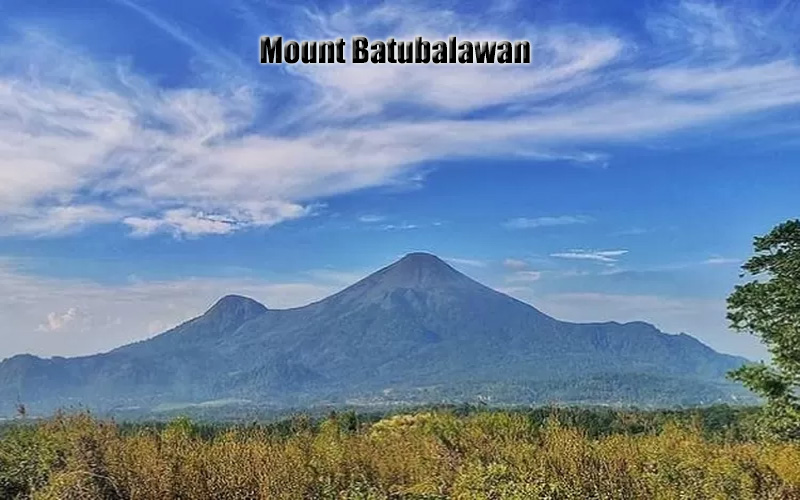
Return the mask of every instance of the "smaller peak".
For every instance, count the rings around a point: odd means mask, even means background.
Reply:
[[[237,295],[226,295],[217,301],[203,316],[214,319],[223,323],[241,323],[260,315],[267,311],[266,307],[260,303],[250,298]]]
[[[223,297],[216,302],[213,307],[220,306],[227,306],[245,304],[255,305],[259,306],[264,307],[264,305],[256,300],[246,297],[242,295],[238,295],[230,294]]]
[[[257,301],[248,297],[233,294],[229,294],[219,299],[212,308],[219,307],[229,307],[233,306],[236,307],[244,305],[245,306],[254,306],[266,309],[267,308]]]

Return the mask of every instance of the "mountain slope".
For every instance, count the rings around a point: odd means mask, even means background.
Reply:
[[[235,397],[281,404],[307,404],[356,398],[416,400],[423,393],[430,400],[471,398],[489,392],[502,400],[533,402],[551,399],[585,402],[623,402],[649,404],[696,403],[730,399],[737,389],[724,381],[724,374],[745,361],[741,358],[719,354],[688,335],[666,335],[645,322],[578,324],[559,321],[524,303],[477,283],[431,254],[413,253],[334,295],[316,303],[290,310],[270,310],[249,298],[225,296],[206,313],[156,337],[103,354],[72,359],[19,356],[0,362],[0,396],[5,401],[35,401],[48,408],[78,401],[102,408],[117,405],[149,405],[173,401],[197,401]],[[686,387],[686,395],[664,388]]]

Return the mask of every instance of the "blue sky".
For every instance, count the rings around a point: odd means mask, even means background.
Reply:
[[[796,2],[755,3],[647,2],[631,9],[630,2],[513,2],[337,3],[239,1],[161,2],[139,0],[52,2],[30,0],[0,2],[0,358],[25,351],[45,355],[74,355],[100,351],[153,335],[205,310],[220,294],[243,292],[273,307],[291,307],[326,296],[409,251],[432,251],[472,277],[567,320],[647,320],[672,333],[688,332],[722,351],[760,357],[764,353],[753,339],[727,331],[723,301],[738,279],[738,267],[749,254],[752,237],[798,214],[800,77],[796,39],[800,8]],[[533,63],[522,66],[401,65],[259,66],[258,37],[265,34],[308,40],[367,35],[372,39],[399,38],[530,39]]]

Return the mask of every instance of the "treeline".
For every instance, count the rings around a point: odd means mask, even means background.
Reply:
[[[694,498],[800,499],[800,447],[797,443],[758,441],[750,432],[753,409],[719,407],[682,411],[639,412],[631,410],[555,408],[505,411],[468,407],[452,407],[387,416],[341,412],[322,417],[300,415],[276,422],[227,425],[194,422],[183,417],[164,424],[120,424],[85,414],[61,415],[33,423],[18,422],[4,427],[0,439],[0,498],[73,499],[443,499],[447,498],[650,499]]]
[[[658,432],[668,424],[692,425],[702,430],[704,437],[713,440],[739,441],[754,440],[758,437],[758,407],[721,405],[683,409],[644,410],[635,408],[623,409],[612,407],[568,407],[554,406],[494,408],[483,405],[469,404],[442,404],[402,408],[392,411],[382,410],[314,408],[291,414],[284,414],[262,417],[255,416],[250,423],[243,422],[241,418],[228,422],[213,415],[209,417],[189,415],[196,434],[206,439],[211,439],[233,428],[244,428],[255,429],[276,436],[288,437],[299,428],[316,430],[328,420],[334,419],[340,423],[343,429],[357,430],[368,427],[378,421],[402,414],[443,413],[459,417],[498,411],[521,416],[535,425],[542,425],[549,420],[578,429],[593,438],[615,434],[633,435]],[[186,415],[176,415],[168,421],[159,420],[118,423],[121,433],[132,434],[148,429],[162,430],[176,420],[183,420]]]

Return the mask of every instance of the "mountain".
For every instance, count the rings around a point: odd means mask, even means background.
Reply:
[[[578,403],[665,405],[732,401],[745,394],[724,379],[726,372],[741,365],[745,359],[718,353],[689,335],[669,335],[644,322],[578,324],[559,321],[522,302],[480,284],[429,253],[412,253],[332,296],[305,307],[272,311],[248,297],[225,296],[203,315],[155,337],[94,356],[44,359],[24,354],[0,362],[0,400],[6,410],[18,401],[49,409],[78,403],[100,408],[127,406],[147,407],[178,402],[194,403],[235,398],[279,406],[344,402],[379,403],[459,401],[489,398],[498,403],[545,403],[555,401]]]

